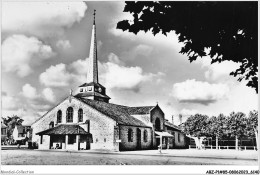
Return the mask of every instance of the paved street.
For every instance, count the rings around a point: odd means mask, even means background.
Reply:
[[[46,151],[38,150],[1,150],[1,161],[3,165],[121,165],[188,165],[257,165],[257,152],[250,151],[246,152],[240,152],[235,156],[231,154],[224,156],[225,152],[219,153],[221,150],[215,151],[214,158],[211,149],[207,154],[206,150],[174,150],[171,152],[164,149],[162,155],[156,150],[143,151],[121,152],[112,153],[112,152],[102,152],[87,151],[71,152],[51,150]],[[203,151],[198,153],[205,155],[203,156],[198,154],[197,151]],[[175,155],[170,153],[176,153]],[[179,155],[177,153],[180,152]]]

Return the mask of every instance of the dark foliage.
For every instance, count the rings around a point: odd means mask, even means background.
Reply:
[[[185,134],[190,135],[194,137],[196,137],[207,136],[208,134],[207,130],[208,124],[208,122],[207,122],[209,118],[207,115],[196,114],[189,117],[182,125],[182,129]]]
[[[7,127],[7,137],[10,139],[12,139],[12,134],[14,129],[16,125],[22,125],[22,123],[24,120],[19,117],[15,115],[14,116],[5,118],[2,117],[3,122]]]
[[[232,61],[240,64],[239,68],[229,74],[233,76],[238,77],[238,81],[247,80],[247,86],[254,88],[258,93],[258,78],[257,74],[258,70],[258,63],[257,59],[258,53],[258,1],[238,1],[234,2],[230,1],[209,2],[197,1],[181,1],[177,2],[161,1],[157,2],[141,1],[136,2],[132,1],[127,1],[123,12],[128,12],[132,14],[134,18],[134,21],[124,20],[117,23],[117,28],[137,34],[140,31],[152,31],[154,35],[161,33],[165,35],[171,31],[175,31],[178,36],[179,41],[185,44],[180,53],[185,54],[189,57],[190,63],[200,57],[208,55],[213,59],[211,63],[227,61]],[[210,49],[209,53],[204,52],[206,48]]]

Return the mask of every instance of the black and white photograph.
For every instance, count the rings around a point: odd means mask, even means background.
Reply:
[[[259,96],[258,91],[258,1],[54,1],[46,1],[1,1],[1,174],[38,174],[42,173],[59,174],[109,173],[107,168],[121,169],[125,173],[143,172],[150,174],[158,173],[179,174],[187,173],[216,174],[259,174],[259,152],[258,117]],[[46,168],[59,165],[60,169]]]

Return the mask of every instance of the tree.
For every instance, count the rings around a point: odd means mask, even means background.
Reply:
[[[252,111],[250,111],[249,114],[247,122],[247,132],[249,137],[255,137],[256,139],[256,144],[257,148],[259,146],[258,141],[258,111],[254,110]]]
[[[240,112],[234,113],[236,112],[232,112],[229,117],[228,122],[228,132],[230,133],[231,137],[235,137],[236,141],[236,150],[238,150],[238,139],[240,139],[244,136],[246,136],[246,132],[247,120],[244,113]]]
[[[208,134],[216,138],[216,149],[218,149],[218,139],[222,139],[222,137],[226,134],[227,130],[227,119],[225,115],[221,114],[217,117],[214,116],[210,118],[209,119],[207,127],[207,130]]]
[[[207,130],[207,121],[209,117],[206,115],[197,114],[195,115],[191,115],[182,125],[182,129],[185,134],[189,137],[195,140],[196,148],[201,149],[202,147],[202,142],[205,137],[206,136],[208,135]]]
[[[11,141],[12,139],[12,134],[14,129],[16,125],[22,125],[22,122],[25,121],[16,115],[13,115],[15,116],[4,118],[2,117],[3,122],[7,127],[7,139],[8,137]]]
[[[199,57],[210,56],[212,60],[211,63],[227,61],[232,61],[240,64],[239,68],[229,74],[238,78],[238,81],[247,80],[247,86],[254,88],[258,93],[258,61],[258,5],[257,1],[224,2],[206,2],[200,1],[184,2],[180,1],[176,2],[162,1],[157,2],[143,1],[134,2],[132,1],[127,1],[123,12],[128,12],[132,14],[135,20],[124,20],[117,23],[117,28],[137,34],[140,31],[152,31],[154,35],[161,33],[165,35],[173,30],[178,36],[178,41],[184,43],[184,46],[179,53],[185,54],[189,57],[190,63]],[[209,52],[205,51],[209,48]]]

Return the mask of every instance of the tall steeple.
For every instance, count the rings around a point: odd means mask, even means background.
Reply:
[[[93,17],[94,15],[92,31],[91,42],[90,46],[89,59],[87,75],[87,83],[92,83],[90,82],[98,83],[98,70],[97,53],[97,49],[96,32],[96,27],[95,20],[96,10],[94,10]]]
[[[82,98],[89,99],[106,102],[108,103],[110,98],[110,97],[106,95],[106,88],[100,84],[99,85],[98,78],[98,70],[97,51],[96,32],[96,27],[95,20],[96,10],[94,10],[94,17],[92,31],[91,41],[90,48],[88,65],[87,74],[87,82],[79,86],[77,94],[74,96],[77,97]]]

